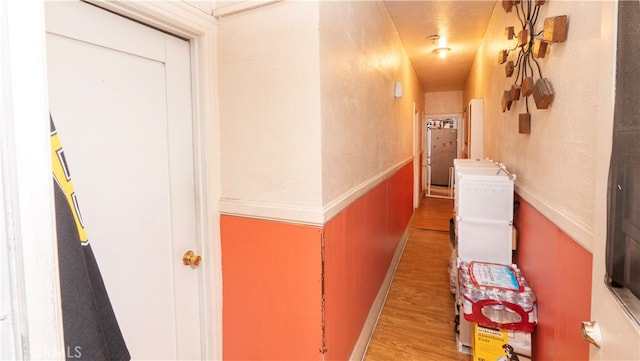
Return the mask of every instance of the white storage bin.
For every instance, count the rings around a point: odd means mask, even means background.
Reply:
[[[475,168],[476,169],[480,168],[485,169],[493,169],[497,172],[499,168],[498,164],[494,162],[464,162],[466,163],[461,163],[454,166],[454,199],[456,199],[456,203],[455,207],[457,208],[458,189],[458,185],[461,177],[465,174],[473,173]]]
[[[467,159],[458,158],[454,159],[454,168],[456,165],[467,164],[473,164],[490,163],[494,163],[494,161],[488,158],[478,159]]]
[[[511,221],[513,218],[513,203],[514,185],[512,177],[506,172],[499,168],[465,168],[457,177],[458,180],[455,189],[455,206],[456,214],[464,218],[482,219],[493,221]]]
[[[512,264],[512,239],[513,235],[511,222],[503,221],[487,222],[483,222],[458,216],[456,217],[457,235],[457,252],[460,259],[468,261],[474,261],[503,264]]]
[[[482,168],[495,169],[499,169],[499,165],[494,162],[464,162],[466,163],[461,163],[454,165],[454,183],[458,182],[461,175],[465,173],[473,172],[473,169]]]

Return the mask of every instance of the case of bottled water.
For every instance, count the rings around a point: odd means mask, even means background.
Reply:
[[[516,264],[509,265],[462,260],[458,258],[458,296],[462,298],[462,306],[464,316],[468,321],[477,323],[484,326],[517,331],[532,332],[537,324],[537,310],[536,297]]]

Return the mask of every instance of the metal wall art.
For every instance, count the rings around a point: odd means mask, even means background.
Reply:
[[[541,7],[545,4],[547,0],[502,0],[502,7],[508,13],[515,12],[520,22],[520,27],[517,34],[514,26],[505,27],[505,36],[510,40],[514,40],[513,48],[501,50],[498,55],[498,63],[504,64],[506,78],[516,77],[511,87],[503,92],[501,103],[503,113],[511,109],[513,102],[524,98],[526,109],[526,113],[519,114],[519,134],[530,134],[529,96],[532,96],[537,109],[547,109],[553,102],[554,94],[551,82],[543,76],[538,59],[545,57],[551,48],[551,44],[565,41],[567,37],[568,19],[566,15],[545,18],[542,30],[536,30]]]

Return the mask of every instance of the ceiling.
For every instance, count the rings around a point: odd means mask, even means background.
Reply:
[[[430,0],[426,1],[416,0],[412,1],[386,0],[388,9],[406,50],[425,92],[432,92],[462,90],[475,56],[484,36],[489,21],[497,1],[471,0]],[[447,39],[447,46],[451,49],[445,58],[441,58],[432,50],[440,46],[437,41],[432,41],[427,38],[432,35],[438,35]]]

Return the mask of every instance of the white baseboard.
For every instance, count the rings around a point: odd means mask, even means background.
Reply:
[[[364,360],[368,346],[378,321],[392,283],[393,278],[407,242],[413,221],[413,216],[412,216],[399,242],[392,260],[389,266],[387,273],[383,282],[371,307],[360,334],[349,359],[351,361],[359,361]]]

